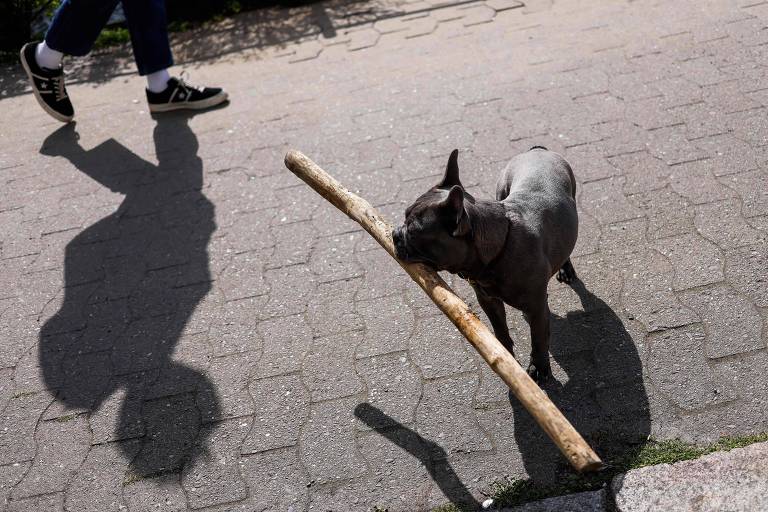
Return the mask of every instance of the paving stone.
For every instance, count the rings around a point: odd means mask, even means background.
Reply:
[[[492,449],[490,440],[479,428],[472,412],[471,401],[478,384],[477,374],[464,374],[458,376],[425,382],[423,396],[416,412],[417,431],[423,437],[440,446],[443,454],[468,453]],[[438,453],[432,456],[442,456]]]
[[[768,249],[765,243],[734,249],[726,253],[726,279],[749,298],[757,306],[763,308],[768,307],[768,289],[765,275],[763,271],[768,263]]]
[[[29,463],[14,463],[11,464],[0,466],[0,507],[3,507],[2,510],[7,510],[9,496],[14,488],[23,477],[29,467]]]
[[[121,443],[121,450],[113,443],[97,445],[92,447],[88,455],[67,489],[65,501],[65,506],[67,510],[96,511],[103,512],[125,510],[126,506],[122,497],[124,476],[128,466],[128,459],[138,451],[139,441],[132,440]]]
[[[714,176],[712,170],[712,162],[708,160],[702,160],[675,165],[670,177],[673,190],[695,204],[709,203],[729,198],[734,196],[733,191],[723,186]]]
[[[308,488],[311,482],[295,448],[287,448],[254,454],[243,458],[241,468],[242,474],[248,485],[249,492],[256,502],[254,510],[266,510],[272,508],[279,510],[306,510],[308,499]]]
[[[703,351],[706,335],[702,326],[687,326],[651,334],[648,340],[649,371],[652,381],[666,397],[680,407],[687,411],[699,409],[706,406],[726,402],[734,398],[733,391],[723,382],[718,382],[708,365]]]
[[[317,241],[313,249],[310,261],[310,267],[320,281],[335,281],[359,276],[362,272],[357,266],[352,253],[361,235],[360,233],[352,233],[337,236],[322,238]]]
[[[628,197],[629,201],[642,211],[648,219],[647,237],[651,240],[694,231],[694,209],[691,203],[668,187],[663,189],[634,195]]]
[[[415,321],[413,313],[400,295],[394,295],[367,301],[360,301],[358,293],[357,312],[362,318],[365,328],[365,332],[356,348],[356,357],[367,357],[382,354],[393,353],[407,349],[409,339],[413,333]],[[386,317],[381,312],[387,312]]]
[[[82,463],[86,456],[90,447],[90,434],[85,416],[79,415],[70,418],[42,422],[35,433],[35,441],[37,448],[31,468],[13,492],[14,499],[28,496],[63,491]]]
[[[203,422],[215,422],[225,418],[235,418],[252,414],[254,409],[253,401],[248,391],[248,382],[252,369],[256,366],[258,357],[252,353],[243,353],[213,359],[209,368],[205,375],[205,379],[209,380],[202,389],[198,389],[197,406],[200,411]]]
[[[143,401],[147,393],[147,389],[155,380],[157,373],[148,372],[128,375],[122,378],[124,386],[104,398],[98,409],[91,411],[89,418],[89,424],[92,434],[92,444],[99,444],[141,437],[144,433],[144,424],[142,416]]]
[[[257,330],[258,321],[255,310],[259,303],[248,299],[243,300],[231,301],[224,303],[220,312],[220,318],[211,328],[208,334],[208,343],[213,346],[212,355],[217,357],[252,351],[258,354],[262,347],[262,340]]]
[[[747,223],[741,213],[741,205],[739,201],[731,200],[704,205],[700,205],[696,209],[695,225],[704,236],[724,249],[735,248],[757,243],[762,243],[766,238],[766,234],[755,229]]]
[[[745,217],[749,217],[768,214],[768,172],[765,169],[737,174],[721,179],[722,183],[735,190],[741,196],[743,205],[742,213]]]
[[[625,178],[617,177],[583,184],[580,199],[580,206],[590,215],[597,219],[600,224],[607,224],[639,217],[642,213],[626,199],[623,193]]]
[[[599,240],[601,232],[600,226],[594,218],[589,215],[579,212],[579,232],[576,246],[572,253],[572,257],[581,256],[594,253],[599,249]]]
[[[260,311],[260,318],[266,318],[281,316],[293,315],[305,312],[310,297],[316,288],[316,280],[309,267],[302,265],[288,267],[264,271],[264,279],[269,285],[269,300]]]
[[[394,510],[413,508],[426,509],[425,496],[433,482],[425,471],[424,463],[428,461],[429,452],[421,439],[413,431],[403,428],[370,433],[359,440],[360,451],[375,475],[357,485],[343,487],[331,496],[319,490],[313,493],[315,501],[338,507],[342,509],[346,507],[387,507]],[[387,490],[393,488],[404,489],[393,497]],[[382,423],[375,419],[372,423]]]
[[[724,134],[715,136],[705,137],[696,141],[697,146],[704,150],[712,161],[712,171],[715,176],[722,176],[741,173],[745,171],[753,170],[759,168],[759,159],[753,147],[749,144],[735,137],[731,134]]]
[[[270,259],[266,264],[266,268],[276,268],[284,266],[288,266],[300,263],[304,264],[308,263],[312,247],[312,243],[306,243],[307,240],[312,240],[314,236],[314,230],[311,224],[306,222],[285,223],[276,225],[271,229],[276,242],[275,250]],[[300,240],[304,242],[299,243]]]
[[[302,314],[272,319],[261,322],[258,326],[258,330],[264,340],[263,353],[254,370],[254,378],[260,378],[295,372],[301,370],[301,362],[309,349],[312,338],[312,333]]]
[[[315,336],[324,336],[362,329],[363,325],[361,317],[357,313],[352,305],[357,291],[362,283],[360,279],[345,280],[322,283],[318,285],[317,292],[308,306],[307,317]]]
[[[190,452],[195,441],[202,442],[200,436],[200,413],[191,394],[184,394],[154,399],[145,402],[143,412],[146,433],[139,452],[131,463],[130,472],[126,479],[144,478],[161,473],[171,473],[179,470]]]
[[[240,446],[251,426],[250,418],[237,418],[202,427],[209,432],[202,437],[208,442],[196,446],[191,455],[191,463],[185,465],[182,475],[182,485],[187,496],[190,507],[195,509],[215,505],[239,501],[246,498],[248,494],[245,483],[240,477],[239,466]]]
[[[180,483],[180,476],[176,474],[167,474],[149,478],[126,481],[123,488],[123,496],[130,512],[136,512],[148,510],[161,510],[171,512],[179,512],[188,510],[186,497]]]
[[[625,178],[623,192],[628,195],[655,190],[662,188],[668,183],[668,178],[672,171],[670,167],[660,160],[651,156],[646,151],[613,157],[609,159],[610,163],[616,167]]]
[[[467,350],[471,350],[466,341],[449,320],[441,315],[417,320],[416,328],[409,342],[409,352],[413,361],[418,367],[424,377],[433,378],[474,370],[477,366]]]
[[[354,361],[355,351],[363,336],[361,332],[349,332],[312,339],[309,351],[303,361],[302,368],[302,379],[306,384],[311,393],[312,402],[344,397],[357,394],[363,391],[363,383],[355,370]]]
[[[11,501],[8,508],[8,512],[24,512],[33,510],[37,512],[64,512],[64,493],[58,492],[56,493],[40,496],[35,496],[23,499]]]
[[[8,404],[2,412],[3,425],[0,429],[0,459],[6,464],[15,463],[32,460],[36,451],[36,444],[34,436],[37,423],[45,410],[53,400],[52,396],[46,392],[37,392],[39,393],[24,394],[12,397]]]
[[[699,320],[695,314],[679,302],[672,291],[672,269],[660,253],[647,252],[635,255],[627,263],[625,271],[625,282],[622,294],[622,301],[630,319],[636,319],[641,322],[651,331],[676,327],[688,324]]]
[[[760,315],[755,306],[726,284],[697,291],[690,291],[679,296],[681,301],[696,312],[702,318],[707,330],[706,354],[709,358],[718,358],[766,347],[761,338],[761,323]]]
[[[765,120],[765,114],[764,109],[754,110],[730,114],[727,119],[728,126],[733,132],[735,137],[748,143],[754,146],[761,146],[768,143],[768,126]]]
[[[265,261],[269,259],[269,253],[244,253],[233,257],[229,266],[224,271],[220,279],[227,300],[235,300],[267,294],[270,289],[264,279],[262,269]]]
[[[309,397],[307,390],[298,375],[285,375],[251,381],[249,388],[251,394],[260,407],[255,411],[252,428],[243,442],[241,450],[243,454],[256,453],[297,444],[300,430],[308,415]]]
[[[312,404],[308,423],[302,428],[300,441],[302,448],[302,461],[313,483],[319,484],[342,481],[361,476],[368,470],[355,445],[355,418],[353,412],[358,402],[357,398],[351,397]]]
[[[675,276],[673,285],[676,290],[681,290],[723,281],[723,270],[724,258],[722,253],[717,246],[695,234],[683,235],[657,240],[655,245],[657,249],[669,259],[674,269]]]
[[[383,424],[365,425],[369,428],[379,429],[391,426],[402,425],[410,425],[414,423],[416,407],[421,396],[422,386],[420,377],[414,366],[409,360],[406,352],[398,352],[358,360],[356,364],[358,373],[365,382],[367,394],[367,403],[379,410],[389,419]]]

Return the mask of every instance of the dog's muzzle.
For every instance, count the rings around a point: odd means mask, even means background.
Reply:
[[[395,251],[397,258],[404,261],[408,261],[408,254],[406,246],[405,237],[404,227],[400,226],[393,230],[392,235]]]

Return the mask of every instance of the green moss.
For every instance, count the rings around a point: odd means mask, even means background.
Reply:
[[[546,498],[578,492],[596,490],[610,483],[616,475],[637,468],[665,463],[673,463],[697,458],[710,453],[744,447],[757,442],[768,441],[768,432],[762,434],[734,437],[724,437],[714,443],[703,445],[686,443],[679,440],[659,441],[650,440],[636,449],[630,454],[600,472],[591,474],[571,474],[563,478],[559,484],[551,486],[536,485],[532,480],[519,479],[494,482],[491,487],[491,496],[497,506],[508,507]]]
[[[123,27],[109,27],[102,30],[94,44],[94,48],[98,49],[115,46],[127,43],[130,41],[130,35],[128,29]]]
[[[38,391],[21,391],[13,394],[12,397],[14,399],[35,395]]]
[[[71,414],[55,418],[55,421],[62,423],[67,422],[77,417],[79,413],[75,413]]]
[[[433,509],[432,508],[432,512],[463,512],[462,509],[457,506],[453,504],[445,504],[447,505],[442,505]]]
[[[133,471],[128,471],[125,475],[123,483],[123,486],[127,486],[131,484],[145,479],[145,476]]]

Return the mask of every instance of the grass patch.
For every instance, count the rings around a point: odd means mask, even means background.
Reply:
[[[37,391],[21,391],[13,394],[11,398],[16,399],[20,398],[34,395],[38,393]]]
[[[724,437],[716,442],[706,445],[697,445],[676,440],[666,441],[649,441],[601,472],[592,474],[570,474],[561,479],[561,483],[551,486],[536,485],[532,480],[517,479],[493,482],[490,493],[496,506],[505,507],[516,506],[532,501],[579,492],[596,490],[610,483],[615,476],[632,469],[665,463],[673,463],[697,458],[710,453],[744,447],[757,442],[768,441],[768,432],[756,435],[735,437]]]
[[[453,504],[445,504],[447,505],[442,505],[431,510],[433,511],[430,512],[464,512],[463,509],[459,508],[457,505]]]
[[[101,49],[124,44],[130,42],[130,34],[127,28],[117,26],[109,27],[103,29],[97,38],[94,44],[94,49]]]
[[[57,422],[62,423],[70,421],[75,418],[80,414],[76,413],[72,413],[74,414],[71,414],[55,418],[54,420]]]
[[[122,486],[128,486],[134,483],[145,479],[146,477],[137,472],[133,471],[129,471],[125,474]]]

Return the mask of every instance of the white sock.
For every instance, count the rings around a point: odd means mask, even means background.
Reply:
[[[36,46],[35,59],[38,66],[53,70],[58,69],[61,64],[63,56],[61,52],[54,50],[47,46],[46,42],[44,41]]]
[[[157,93],[164,91],[167,87],[167,83],[170,78],[170,75],[167,69],[165,69],[146,75],[147,81],[147,89],[152,92]]]

